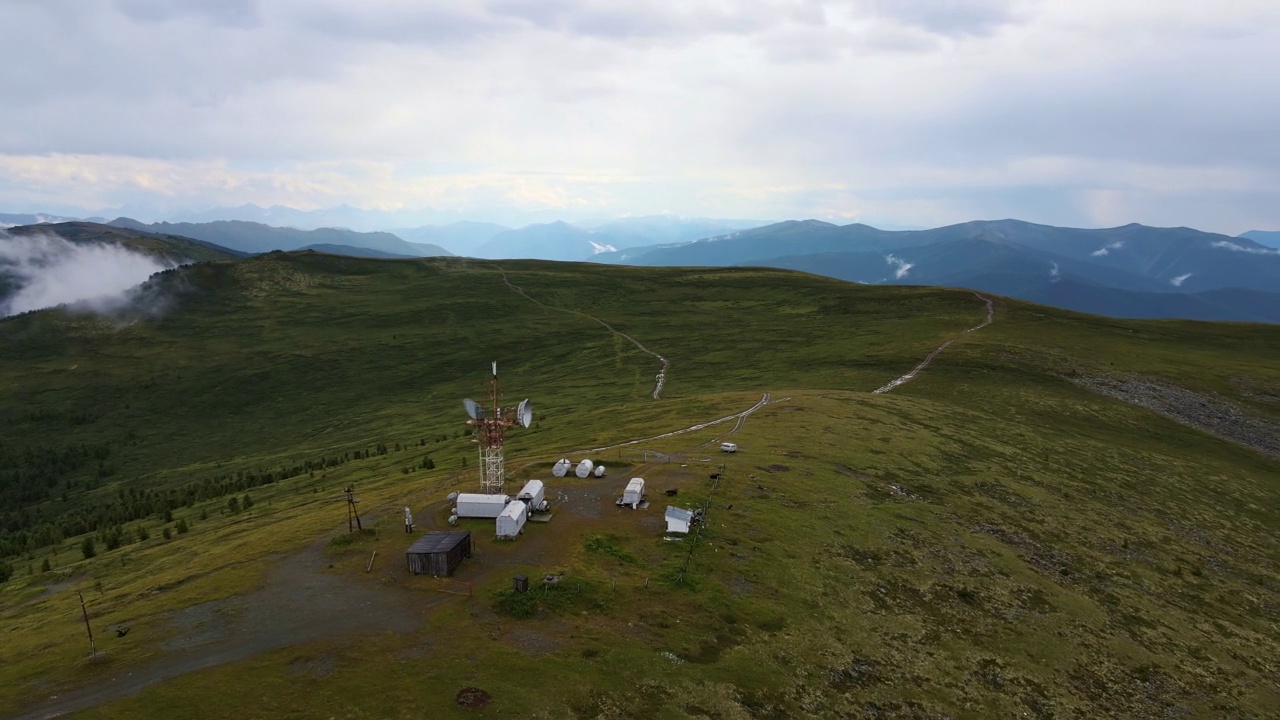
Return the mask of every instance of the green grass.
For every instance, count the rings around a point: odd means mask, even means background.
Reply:
[[[162,657],[165,612],[252,590],[281,555],[324,538],[333,571],[359,584],[372,549],[389,558],[403,551],[396,508],[474,485],[474,446],[461,436],[461,397],[481,395],[488,360],[499,359],[508,401],[533,398],[538,424],[512,433],[508,464],[519,477],[538,476],[567,451],[663,433],[747,408],[766,390],[782,400],[751,415],[726,466],[700,537],[670,543],[642,518],[661,515],[663,486],[681,487],[675,505],[700,506],[709,496],[708,464],[637,466],[639,448],[603,453],[606,465],[646,474],[652,508],[578,523],[561,513],[514,543],[495,543],[473,526],[480,558],[500,569],[480,576],[473,593],[432,606],[416,635],[375,634],[290,648],[183,676],[87,713],[87,717],[151,717],[198,704],[200,716],[448,717],[460,688],[478,685],[495,697],[486,715],[545,717],[1266,717],[1275,715],[1280,595],[1280,461],[1080,388],[1062,376],[1072,373],[1142,376],[1225,397],[1260,417],[1280,420],[1280,329],[1266,326],[1116,321],[1001,300],[995,324],[956,342],[915,380],[886,395],[868,394],[983,317],[983,306],[967,291],[856,286],[782,271],[747,269],[650,269],[528,262],[502,262],[512,282],[550,306],[593,313],[667,357],[673,366],[662,401],[649,399],[657,362],[582,316],[540,307],[511,292],[491,265],[462,260],[370,261],[307,254],[199,266],[185,272],[186,294],[164,318],[122,326],[51,311],[0,322],[0,442],[111,444],[117,472],[99,489],[68,497],[67,507],[109,499],[120,485],[168,488],[234,470],[264,468],[385,444],[403,448],[252,490],[253,509],[224,515],[225,497],[176,511],[193,529],[165,541],[158,518],[144,519],[151,538],[82,561],[77,537],[65,539],[51,555],[54,578],[38,573],[42,549],[0,589],[0,713],[42,696]],[[129,623],[138,642],[110,644],[106,666],[86,665],[74,591],[38,598],[39,588],[61,578],[87,594],[98,627]],[[372,534],[347,544],[340,490],[354,482]],[[723,425],[641,446],[673,454],[711,440],[730,428]],[[541,537],[553,539],[544,562],[527,566],[519,553]],[[436,598],[431,581],[415,578],[398,590]],[[511,593],[510,574],[529,574],[534,592]],[[427,451],[438,468],[416,469]],[[297,668],[328,667],[322,678]]]

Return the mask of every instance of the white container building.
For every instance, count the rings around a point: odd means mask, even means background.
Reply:
[[[510,496],[502,494],[459,493],[456,499],[456,516],[463,517],[494,518],[499,516],[507,506],[510,501]]]
[[[527,482],[521,491],[517,494],[517,499],[524,502],[528,508],[530,512],[538,511],[542,510],[546,503],[545,498],[545,486],[541,480],[533,479]]]
[[[635,510],[644,499],[644,489],[645,481],[641,478],[632,478],[629,482],[624,491],[621,502],[622,505],[629,505]]]
[[[589,459],[583,459],[577,466],[575,473],[579,478],[586,478],[590,476],[594,467],[594,463]]]
[[[665,512],[665,518],[667,529],[667,533],[678,534],[687,534],[689,533],[693,515],[693,511],[668,505]]]
[[[523,528],[528,516],[528,508],[524,502],[516,500],[509,503],[496,518],[495,524],[497,537],[513,539],[519,535]]]

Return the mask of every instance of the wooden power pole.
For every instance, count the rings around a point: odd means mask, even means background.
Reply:
[[[352,522],[354,517],[355,529],[363,530],[356,506],[358,502],[354,495],[354,485],[349,485],[345,490],[348,508],[348,527],[349,533],[353,532]]]
[[[82,609],[82,614],[91,648],[91,655],[96,658],[96,646],[93,637],[89,619],[87,615],[87,611],[82,593],[77,591]]]

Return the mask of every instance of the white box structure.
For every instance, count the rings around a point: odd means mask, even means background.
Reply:
[[[665,519],[667,527],[667,533],[678,534],[689,534],[694,513],[690,510],[671,506],[667,506],[665,513]]]
[[[496,518],[501,514],[510,501],[510,496],[502,494],[460,493],[456,499],[456,514],[460,517],[485,518]]]
[[[542,510],[545,500],[545,487],[541,480],[533,479],[528,481],[516,497],[527,505],[530,512]]]
[[[630,506],[634,509],[638,508],[639,504],[644,500],[644,489],[645,481],[641,478],[632,478],[626,487],[623,494],[621,504]]]
[[[503,511],[497,517],[495,522],[496,534],[498,538],[504,538],[513,539],[519,535],[523,528],[528,516],[528,508],[524,502],[517,500],[509,503]]]

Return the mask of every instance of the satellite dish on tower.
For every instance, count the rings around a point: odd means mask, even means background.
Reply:
[[[474,420],[480,420],[484,418],[484,409],[473,400],[468,398],[463,400],[468,416]]]
[[[531,404],[529,400],[525,399],[520,402],[517,412],[517,420],[523,427],[528,428],[531,426],[533,413]]]

